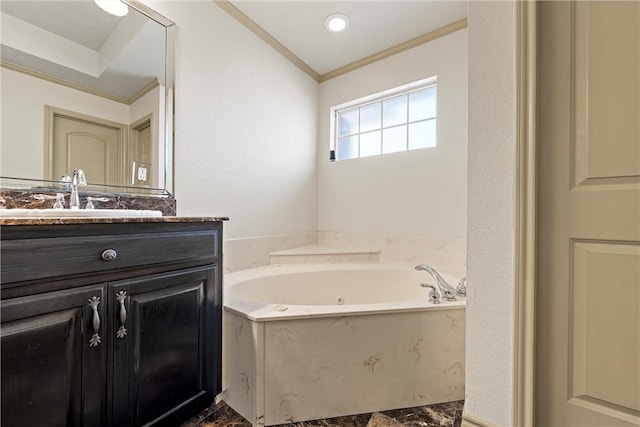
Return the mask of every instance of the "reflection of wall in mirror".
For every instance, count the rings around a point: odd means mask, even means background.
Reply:
[[[158,86],[130,105],[128,105],[54,83],[2,67],[0,67],[0,79],[2,83],[1,101],[2,105],[0,120],[2,124],[0,132],[0,175],[5,176],[44,179],[44,152],[45,142],[44,129],[45,117],[44,106],[48,105],[122,123],[133,123],[143,116],[151,114],[153,149],[152,157],[157,165],[164,165],[164,152],[159,146],[164,134],[163,121],[164,86]],[[160,167],[155,167],[151,182],[152,186],[157,186]],[[91,178],[90,171],[85,171],[90,182]]]

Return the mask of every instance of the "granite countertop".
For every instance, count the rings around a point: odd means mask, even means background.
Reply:
[[[190,222],[204,222],[229,221],[229,217],[192,217],[170,216],[164,216],[160,217],[68,217],[63,218],[45,217],[34,217],[30,218],[26,217],[16,218],[8,217],[0,218],[0,226],[23,225],[63,225],[80,224],[139,223],[167,223]]]

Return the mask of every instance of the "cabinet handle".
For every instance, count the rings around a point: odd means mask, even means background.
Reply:
[[[120,305],[120,326],[116,333],[116,338],[123,338],[127,335],[127,331],[125,327],[125,324],[127,316],[125,305],[126,297],[126,291],[119,291],[115,296]]]
[[[117,252],[115,250],[111,249],[107,249],[103,251],[101,255],[102,259],[106,261],[110,261],[115,260],[117,256]]]
[[[100,297],[94,296],[88,300],[91,307],[93,311],[93,317],[92,321],[93,331],[94,332],[90,339],[89,344],[90,347],[94,347],[98,346],[101,342],[101,338],[98,334],[100,326],[100,320],[98,312],[98,307],[100,303]]]

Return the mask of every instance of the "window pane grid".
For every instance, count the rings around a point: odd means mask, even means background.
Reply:
[[[400,96],[410,96],[415,93],[427,91],[432,90],[435,94],[436,85],[430,85],[425,87],[414,89],[413,90],[380,98],[357,105],[360,108],[366,107],[372,104],[380,103],[386,100]],[[349,110],[355,107],[350,107],[339,111],[345,111]]]
[[[336,124],[337,160],[341,160],[436,146],[436,85],[431,85],[402,93],[396,94],[336,111]]]

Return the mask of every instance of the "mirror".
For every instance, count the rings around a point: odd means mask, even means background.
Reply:
[[[116,16],[102,9],[92,0],[36,1],[4,0],[0,2],[1,23],[1,108],[0,171],[3,186],[58,187],[62,176],[71,174],[77,167],[84,170],[91,188],[112,192],[171,196],[173,185],[173,50],[174,24],[138,1],[106,0],[126,7],[126,16]]]

